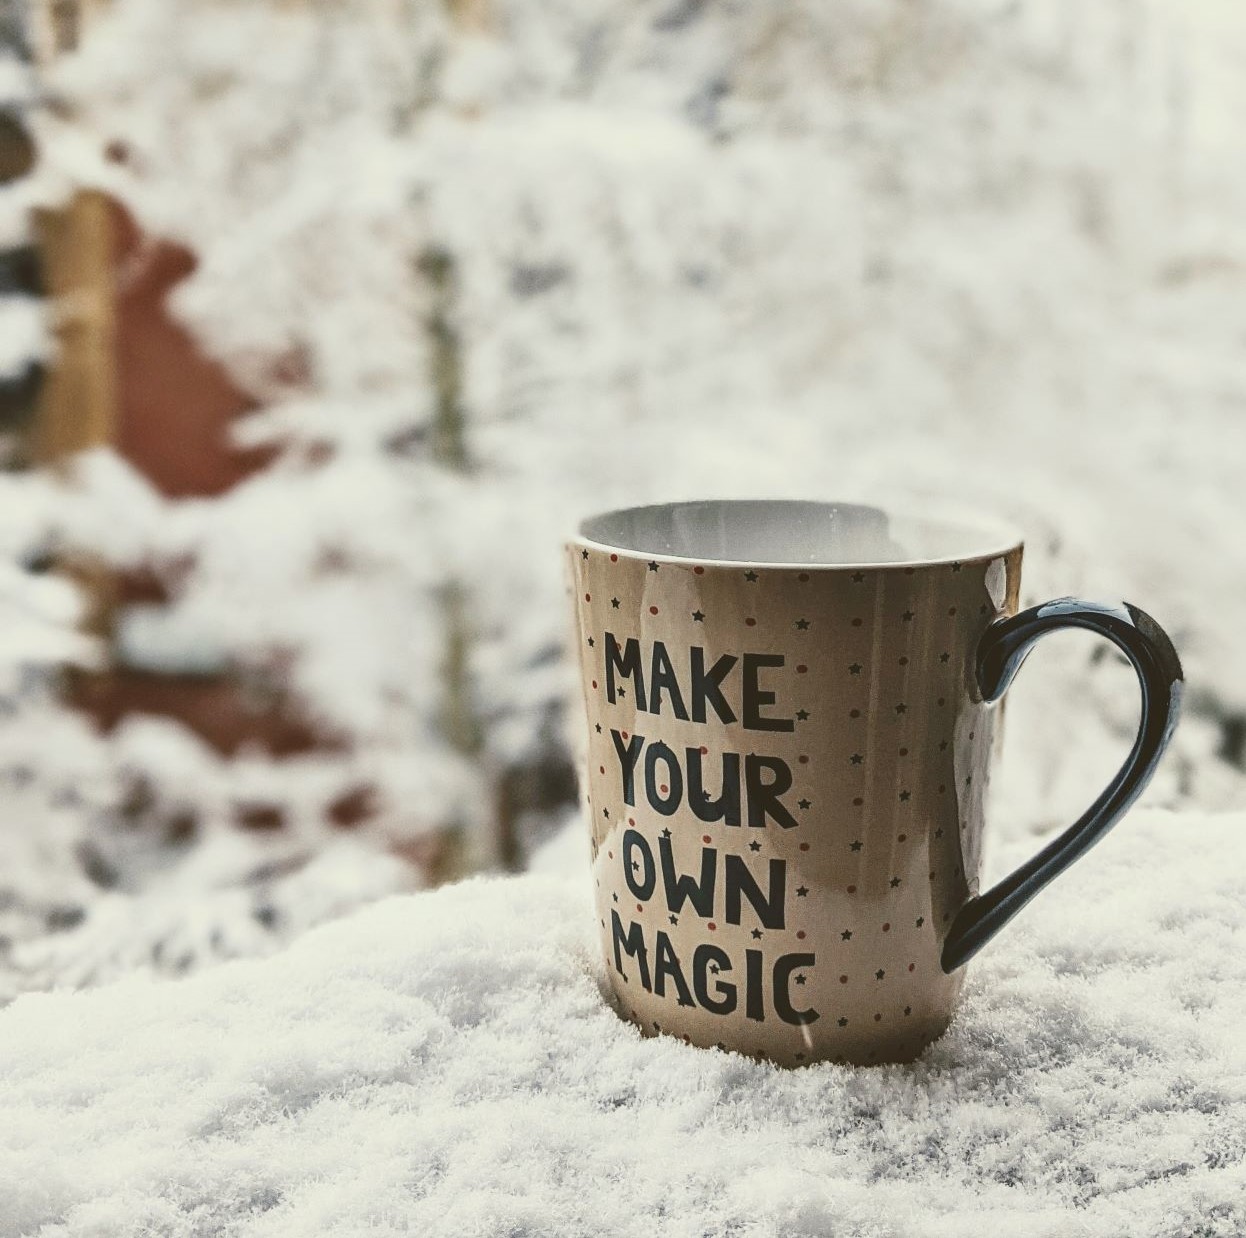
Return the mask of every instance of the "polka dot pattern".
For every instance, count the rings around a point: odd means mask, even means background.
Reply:
[[[1016,611],[1021,553],[960,563],[800,570],[652,558],[576,544],[569,548],[588,723],[587,789],[599,930],[618,1009],[650,1035],[659,1031],[792,1066],[819,1060],[877,1062],[909,1059],[945,1030],[963,975],[944,976],[938,961],[948,925],[978,886],[984,806],[998,710],[980,701],[972,675],[975,642],[993,618]],[[713,676],[723,708],[712,692],[695,695],[696,676]],[[744,700],[748,676],[756,690],[749,714]]]

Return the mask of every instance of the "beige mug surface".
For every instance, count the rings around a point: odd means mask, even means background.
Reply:
[[[683,504],[600,517],[568,545],[587,723],[587,792],[598,925],[617,1011],[643,1029],[796,1066],[824,1059],[862,1063],[911,1059],[947,1028],[964,973],[944,974],[939,960],[950,923],[978,888],[986,790],[998,712],[977,690],[973,655],[988,624],[1017,610],[1022,544],[1010,531],[914,522],[907,538],[901,521],[875,509],[825,504]]]

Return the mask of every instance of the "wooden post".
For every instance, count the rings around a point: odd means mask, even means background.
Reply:
[[[115,328],[112,281],[113,225],[110,201],[99,191],[78,191],[65,207],[37,212],[34,225],[42,254],[45,285],[53,307],[56,353],[41,393],[35,435],[35,458],[40,463],[56,465],[79,451],[113,441],[116,427],[117,389],[114,342]]]
[[[116,427],[117,405],[112,274],[113,234],[110,202],[96,190],[81,190],[63,207],[35,212],[34,228],[41,254],[45,290],[52,306],[55,354],[42,382],[29,454],[38,463],[60,468],[76,452],[112,441]],[[44,67],[78,46],[85,25],[104,8],[108,0],[37,0],[31,11],[31,42],[34,61]],[[115,585],[112,575],[96,562],[72,556],[61,561],[61,568],[81,585],[90,603],[84,626],[101,637],[110,634]]]

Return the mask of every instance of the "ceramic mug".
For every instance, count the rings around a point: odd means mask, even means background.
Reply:
[[[823,1059],[857,1063],[910,1060],[948,1027],[968,960],[1038,891],[1107,832],[1147,784],[1176,724],[1183,677],[1174,646],[1152,618],[1131,605],[1059,600],[1016,613],[1023,544],[1016,532],[993,522],[911,518],[867,506],[814,502],[706,501],[619,510],[585,520],[569,548],[587,722],[587,792],[598,925],[617,1011],[643,1029],[795,1066]],[[1126,764],[1084,815],[1024,866],[985,893],[978,892],[985,799],[1001,697],[1030,647],[1047,631],[1086,628],[1110,639],[1134,665],[1143,692],[1140,730]]]

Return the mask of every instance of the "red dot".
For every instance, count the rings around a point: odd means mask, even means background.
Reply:
[[[898,836],[898,841],[902,842],[906,841],[907,837],[906,833],[900,833]]]
[[[657,615],[659,612],[659,608],[655,605],[649,607],[649,613],[652,615]]]
[[[899,666],[907,666],[909,661],[908,656],[902,656],[899,660]]]
[[[716,924],[713,922],[707,922],[707,928],[711,931],[716,931]]]
[[[882,1017],[880,1012],[874,1015],[874,1021],[880,1022]]]
[[[702,836],[702,841],[707,844],[711,842],[711,837],[707,834]]]
[[[600,765],[599,768],[599,773],[604,774],[604,765]]]
[[[694,567],[694,573],[699,575],[704,573],[704,567],[699,565]]]
[[[853,805],[858,807],[863,805],[864,801],[862,797],[854,797],[853,801]]]
[[[948,613],[950,616],[954,616],[957,612],[957,607],[953,606],[949,608]]]
[[[702,755],[708,754],[708,746],[702,745],[699,750]]]
[[[803,930],[798,930],[796,934],[797,939],[804,940],[806,936],[806,932]]]
[[[857,708],[855,708],[851,710],[850,709],[849,714],[850,718],[859,718],[861,711]]]
[[[617,553],[611,553],[610,558],[611,562],[618,562],[618,557]]]
[[[592,680],[591,683],[592,688],[596,689],[598,686],[598,684],[596,680]]]
[[[807,852],[810,848],[810,844],[807,842],[801,842],[799,849],[803,852]]]
[[[798,757],[798,762],[801,764],[807,764],[809,760],[809,756],[803,754]]]
[[[856,627],[860,627],[863,623],[862,619],[858,617],[852,620],[852,626]]]
[[[635,819],[629,816],[628,821],[629,826],[635,826]]]
[[[662,794],[667,794],[669,789],[667,784],[660,784],[659,789]]]
[[[585,596],[585,601],[591,601],[591,594],[589,593],[585,593],[584,598]]]
[[[756,619],[753,617],[746,617],[745,622],[746,626],[752,627],[756,625]]]
[[[907,747],[901,747],[899,750],[899,756],[907,756],[909,751]]]
[[[891,928],[891,924],[889,922],[885,922],[882,926],[882,932],[889,932]]]
[[[807,673],[808,668],[805,664],[800,664],[795,667],[797,674],[802,674]]]
[[[841,984],[847,984],[849,978],[846,974],[840,976],[839,980]]]
[[[612,851],[608,851],[608,858],[613,859],[613,853]]]
[[[908,966],[908,971],[912,973],[915,969],[915,963],[910,963]]]
[[[621,738],[625,741],[629,739],[629,733],[624,730],[621,734]]]
[[[807,582],[809,579],[809,574],[806,572],[800,572],[797,577],[798,581],[803,582]]]
[[[937,700],[937,704],[942,707],[945,703],[945,698],[940,696]]]
[[[638,912],[643,912],[644,909],[642,904],[638,903],[636,906]]]
[[[848,894],[855,894],[857,887],[854,885],[849,885],[846,887]]]

